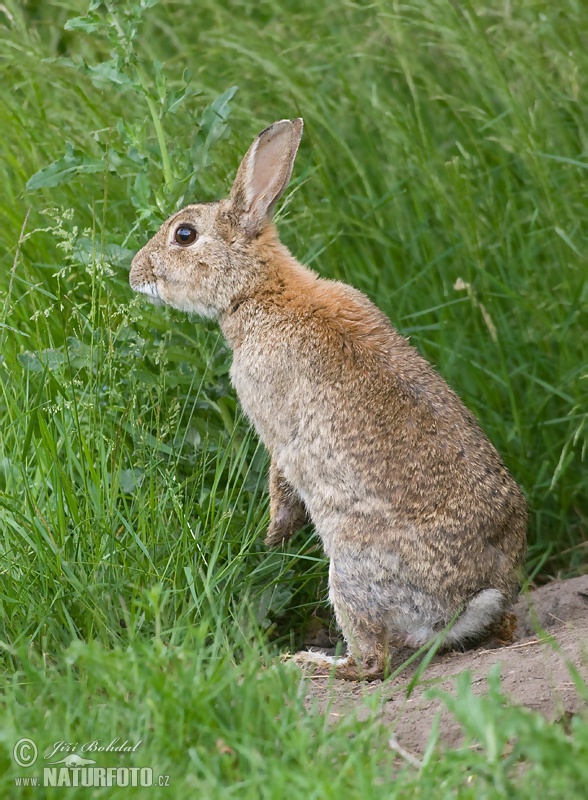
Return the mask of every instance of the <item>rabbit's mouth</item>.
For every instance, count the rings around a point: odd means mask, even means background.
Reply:
[[[139,275],[133,274],[133,267],[131,267],[131,273],[129,277],[129,282],[133,291],[146,296],[156,305],[163,305],[164,303],[159,292],[159,288],[155,279],[145,280],[145,276],[140,274]]]
[[[139,284],[131,284],[132,289],[136,292],[144,295],[149,298],[154,305],[164,305],[164,302],[160,296],[157,284],[154,280]]]

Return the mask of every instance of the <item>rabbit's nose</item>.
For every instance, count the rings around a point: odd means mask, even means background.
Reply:
[[[145,247],[135,255],[131,264],[131,268],[129,277],[129,281],[132,289],[136,291],[140,291],[141,287],[154,281],[153,271],[151,261],[148,254],[144,252]]]

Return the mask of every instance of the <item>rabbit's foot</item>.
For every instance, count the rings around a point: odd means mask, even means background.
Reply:
[[[348,656],[335,656],[327,654],[317,650],[308,650],[286,655],[283,659],[293,662],[305,672],[314,677],[339,677],[338,672],[347,665],[352,658]]]
[[[351,655],[341,656],[333,656],[317,651],[301,651],[293,655],[288,655],[286,659],[293,662],[313,676],[331,676],[337,679],[357,681],[366,680],[376,680],[385,678],[386,662],[376,657],[364,660],[361,664]]]

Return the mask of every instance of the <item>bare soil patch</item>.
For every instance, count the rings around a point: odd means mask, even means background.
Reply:
[[[399,744],[408,751],[423,752],[428,741],[435,716],[441,711],[440,736],[442,743],[451,748],[461,743],[461,732],[458,724],[448,713],[440,700],[427,698],[425,694],[432,680],[444,691],[452,691],[455,677],[466,669],[472,673],[473,692],[480,695],[487,690],[486,678],[492,667],[500,661],[503,691],[511,701],[542,713],[550,720],[561,719],[587,709],[576,689],[566,664],[572,663],[584,680],[588,682],[588,574],[568,581],[555,581],[521,598],[514,609],[518,620],[514,643],[497,649],[478,649],[465,652],[452,652],[437,656],[432,660],[423,677],[427,685],[417,685],[408,699],[401,688],[408,683],[418,665],[414,663],[395,679],[364,684],[318,677],[311,679],[308,702],[335,719],[358,708],[364,698],[377,692],[380,697],[379,706],[383,721],[389,725]],[[398,665],[410,655],[410,650],[397,653]],[[359,713],[367,716],[370,712],[368,708],[360,708]]]

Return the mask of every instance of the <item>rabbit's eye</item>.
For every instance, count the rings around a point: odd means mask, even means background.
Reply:
[[[185,224],[177,228],[174,236],[176,244],[177,243],[184,246],[189,245],[196,241],[197,235],[198,235],[196,230],[193,226]]]

